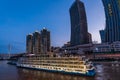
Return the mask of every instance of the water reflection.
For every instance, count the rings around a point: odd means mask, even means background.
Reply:
[[[82,76],[84,77],[74,75],[70,75],[58,73],[53,73],[41,71],[30,70],[26,69],[18,69],[18,73],[20,76],[19,75],[20,78],[18,79],[23,80],[93,80],[93,78],[91,77],[86,77]]]
[[[96,76],[94,77],[76,76],[74,75],[69,75],[57,73],[53,73],[41,71],[32,70],[20,68],[18,68],[12,65],[8,65],[6,61],[0,61],[0,80],[120,80],[120,65],[114,65],[110,63],[104,64],[96,64]]]
[[[97,67],[96,72],[97,73],[94,80],[120,80],[120,75],[119,77],[120,73],[120,67],[115,66],[114,64],[114,67],[112,63],[107,63],[105,64],[100,64],[96,65],[96,69]],[[119,64],[119,66],[120,66],[120,65]],[[116,72],[116,70],[117,70],[117,71]]]

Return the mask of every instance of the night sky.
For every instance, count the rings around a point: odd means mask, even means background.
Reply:
[[[70,40],[70,22],[69,9],[75,0],[0,0],[0,53],[7,53],[8,51],[8,45],[11,44],[12,51],[11,49],[11,51],[12,53],[25,52],[26,44],[26,35],[30,33],[32,33],[37,30],[41,30],[44,26],[45,27],[50,31],[51,31],[51,44],[54,46],[61,46],[65,43]],[[99,31],[100,29],[104,29],[105,25],[105,17],[104,10],[102,2],[102,0],[80,0],[83,1],[85,5],[88,23],[88,29],[92,36],[93,41],[97,41],[100,42],[100,38]]]

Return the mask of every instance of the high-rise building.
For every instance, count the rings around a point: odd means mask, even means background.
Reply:
[[[41,43],[42,41],[41,45],[41,49],[42,51],[40,52],[45,53],[50,52],[50,47],[51,49],[50,44],[50,31],[48,31],[48,30],[44,28],[45,29],[41,30]]]
[[[85,10],[84,3],[83,2],[79,0],[75,0],[75,1],[72,5],[69,11],[70,12],[71,26],[71,38],[70,42],[71,46],[82,45],[80,44],[85,44],[89,43],[88,32],[87,23],[87,19]]]
[[[90,43],[92,43],[92,37],[91,33],[88,33],[89,44]]]
[[[99,31],[101,38],[101,42],[104,43],[105,41],[105,30],[101,30]]]
[[[41,30],[41,34],[39,31],[36,31],[32,34],[27,35],[26,40],[26,49],[27,53],[41,54],[43,54],[47,53],[51,51],[51,46],[50,35],[50,31],[48,31],[48,30],[44,28],[45,29]]]
[[[33,53],[33,35],[32,34],[28,34],[26,38],[26,49],[27,53]]]
[[[120,41],[120,0],[102,0],[104,7],[106,18],[106,22],[105,33],[104,31],[105,35],[104,33],[105,37],[105,42],[107,42],[111,43],[116,41]]]
[[[41,52],[41,44],[40,46],[41,42],[40,32],[36,31],[33,33],[33,53],[36,54],[40,54]]]

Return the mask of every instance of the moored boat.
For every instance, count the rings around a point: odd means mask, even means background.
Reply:
[[[22,57],[18,60],[17,67],[20,67],[32,69],[41,70],[53,72],[59,72],[69,74],[81,75],[88,76],[93,76],[95,75],[95,71],[94,67],[91,62],[90,63],[88,59],[87,61],[84,57],[78,56],[63,56],[49,55],[45,55],[41,54],[43,55],[26,55]]]

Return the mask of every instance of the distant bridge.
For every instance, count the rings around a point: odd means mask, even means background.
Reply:
[[[24,54],[25,53],[18,53],[16,54],[0,54],[0,58],[3,59],[16,59]]]

